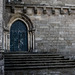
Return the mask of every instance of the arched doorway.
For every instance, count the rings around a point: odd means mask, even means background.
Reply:
[[[18,20],[16,21],[12,24],[12,25],[10,29],[10,51],[28,51],[28,32],[27,27],[24,22],[20,21],[22,20]]]

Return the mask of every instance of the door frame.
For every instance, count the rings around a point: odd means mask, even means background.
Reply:
[[[10,38],[7,37],[10,37],[10,30],[11,26],[15,21],[19,20],[23,22],[23,24],[24,22],[27,27],[28,33],[27,31],[28,35],[28,52],[30,52],[34,51],[35,47],[34,49],[35,45],[34,47],[34,36],[35,28],[34,28],[32,23],[29,17],[28,16],[21,13],[17,13],[13,15],[10,19],[7,25],[8,26],[3,28],[7,30],[4,30],[4,49],[8,51],[10,51]],[[7,42],[7,40],[8,40],[8,41]]]

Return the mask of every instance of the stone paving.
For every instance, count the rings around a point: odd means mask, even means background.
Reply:
[[[63,68],[65,69],[42,69],[30,70],[18,71],[9,71],[9,73],[7,74],[7,71],[5,75],[70,75],[75,75],[75,68],[71,68],[67,69]]]

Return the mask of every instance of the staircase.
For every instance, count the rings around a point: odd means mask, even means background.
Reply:
[[[44,53],[32,53],[18,52],[6,52],[4,55],[5,67],[5,71],[14,70],[18,70],[33,69],[50,69],[48,68],[52,69],[56,68],[54,69],[59,68],[75,68],[75,60],[73,60],[65,59],[64,56],[62,56],[58,54]]]

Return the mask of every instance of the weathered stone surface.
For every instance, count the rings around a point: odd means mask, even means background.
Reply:
[[[3,12],[3,0],[0,0],[0,48],[7,49],[7,48],[10,49],[10,45],[11,44],[7,45],[9,43],[10,39],[10,37],[8,42],[7,38],[7,34],[10,34],[10,30],[8,25],[11,18],[12,15],[13,17],[13,14],[18,13],[22,13],[28,16],[32,22],[35,29],[34,34],[34,45],[35,47],[34,52],[57,52],[63,54],[61,55],[65,55],[65,58],[75,59],[75,10],[71,10],[72,14],[69,15],[67,9],[64,9],[64,14],[60,14],[60,9],[55,9],[55,14],[52,14],[52,12],[50,8],[47,8],[47,14],[43,14],[43,8],[37,8],[37,14],[34,14],[34,12],[33,8],[27,8],[27,13],[23,13],[22,10],[23,12],[23,8],[15,8],[15,13],[11,13],[11,8],[7,7],[6,8]],[[39,70],[27,70],[21,71],[17,72],[19,71],[13,71],[15,72],[12,71],[8,73],[6,71],[6,75],[75,75],[75,70],[74,68],[72,69],[58,69],[52,70],[48,69],[42,70],[43,69]],[[75,0],[63,0],[65,1],[61,0],[21,0],[25,2],[25,4],[37,4],[41,5],[41,4],[43,5],[44,4],[49,6],[50,5],[54,7],[55,6],[65,7],[66,6],[75,6]],[[4,65],[3,67],[4,63],[3,60],[0,60],[0,75],[3,75],[4,71],[3,73]],[[9,31],[4,31],[4,33],[2,28],[5,27],[3,26],[8,27]],[[28,37],[30,37],[29,35]]]
[[[34,0],[21,0],[27,4],[40,4],[53,5],[63,5],[72,6],[70,5],[75,6],[74,3],[75,5],[75,1],[73,0],[63,0],[65,1],[61,0],[36,0],[38,1]]]
[[[4,75],[4,61],[3,56],[4,55],[0,54],[0,75]]]
[[[6,11],[4,16],[5,16],[4,18],[5,26],[9,27],[8,24],[11,18],[12,15],[13,17],[13,14],[18,13],[20,10],[20,13],[22,13],[28,16],[32,22],[35,29],[34,34],[35,38],[34,36],[34,42],[35,40],[34,44],[35,48],[34,51],[36,52],[37,50],[37,52],[41,51],[44,52],[42,51],[47,52],[61,52],[63,55],[63,53],[66,54],[67,52],[67,55],[70,54],[72,55],[72,52],[74,55],[75,51],[75,14],[70,14],[69,16],[68,11],[67,9],[64,9],[64,14],[60,14],[60,9],[55,9],[55,14],[52,14],[52,12],[50,8],[47,8],[47,14],[43,14],[43,8],[37,8],[37,14],[34,14],[34,12],[33,8],[29,8],[28,6],[27,11],[27,13],[24,13],[22,12],[23,8],[15,8],[15,10],[16,12],[12,14],[10,11],[10,8],[6,8]],[[74,6],[75,1],[73,0],[69,1],[71,0],[63,0],[65,1],[61,0],[22,0],[25,1],[26,5],[27,3],[30,4],[43,4],[55,6],[61,6],[59,7],[64,6],[62,7],[69,6]],[[75,12],[75,10],[72,10],[72,12]],[[0,27],[2,24],[3,23],[0,23]],[[9,32],[7,33],[5,34],[7,34],[11,33]],[[5,46],[7,43],[4,45]],[[2,33],[2,30],[1,31]]]
[[[1,0],[0,3],[0,48],[2,48],[2,33],[3,29],[2,28],[3,16],[3,0]]]
[[[75,69],[52,69],[54,70],[48,69],[44,69],[46,70],[42,69],[37,70],[39,69],[35,70],[30,70],[18,71],[11,71],[8,73],[7,71],[5,75],[11,75],[9,74],[14,75],[75,75]]]

